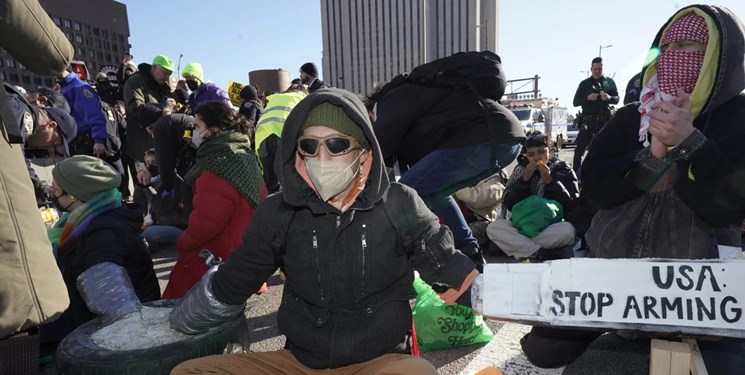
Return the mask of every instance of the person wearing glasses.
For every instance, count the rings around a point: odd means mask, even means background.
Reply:
[[[564,213],[569,213],[575,208],[579,195],[577,176],[567,163],[551,153],[552,143],[542,132],[535,132],[527,137],[523,154],[518,158],[519,162],[506,184],[501,217],[488,225],[486,231],[489,238],[505,253],[518,259],[523,259],[535,256],[546,260],[568,258],[572,255],[571,246],[575,239],[575,227],[568,221],[560,221],[547,226],[532,238],[520,233],[511,220],[507,219],[504,214],[505,210],[512,210],[516,204],[533,195],[543,198],[558,201],[563,207]]]
[[[180,256],[171,273],[168,284],[163,294],[163,298],[180,298],[208,271],[204,261],[198,254],[203,249],[209,249],[214,256],[226,260],[237,246],[241,244],[243,231],[255,215],[259,201],[265,194],[262,183],[262,178],[257,159],[250,148],[248,134],[249,124],[245,118],[238,116],[229,104],[214,101],[204,103],[194,110],[195,127],[192,140],[197,147],[196,163],[183,179],[188,186],[182,191],[193,193],[192,209],[189,215],[187,228],[178,239],[176,246]],[[259,290],[260,283],[252,292]]]
[[[388,180],[381,152],[364,106],[356,95],[340,89],[324,88],[309,95],[294,108],[285,123],[278,151],[276,169],[283,188],[263,201],[245,233],[243,243],[216,272],[210,271],[184,298],[171,314],[171,327],[185,333],[193,334],[207,330],[243,312],[245,301],[264,281],[280,267],[286,276],[283,299],[277,314],[279,328],[286,337],[286,348],[280,351],[212,356],[185,362],[175,368],[171,374],[202,372],[316,374],[320,368],[327,374],[369,373],[404,374],[436,374],[436,369],[425,359],[409,355],[412,314],[409,302],[415,268],[426,282],[434,284],[446,303],[458,302],[470,306],[470,285],[478,274],[470,259],[455,249],[451,233],[426,206],[413,189]]]

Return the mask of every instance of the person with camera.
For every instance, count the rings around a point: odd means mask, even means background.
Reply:
[[[582,161],[582,157],[594,136],[599,132],[611,116],[610,107],[611,104],[618,104],[619,100],[619,94],[615,83],[612,78],[607,77],[603,75],[603,62],[601,57],[597,57],[592,60],[591,70],[592,76],[579,83],[573,102],[573,106],[582,106],[582,114],[581,118],[578,122],[580,126],[576,141],[576,146],[573,161],[573,169],[578,175]]]

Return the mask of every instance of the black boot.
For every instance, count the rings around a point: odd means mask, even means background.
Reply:
[[[469,257],[474,263],[479,273],[483,273],[483,266],[487,263],[478,245],[469,246],[465,246],[459,250],[465,255]]]

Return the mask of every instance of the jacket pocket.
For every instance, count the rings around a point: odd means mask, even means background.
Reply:
[[[303,348],[307,350],[313,349],[325,352],[330,341],[330,327],[326,327],[331,315],[330,310],[324,307],[312,305],[297,296],[291,291],[286,289],[282,299],[281,305],[278,311],[277,320],[278,326],[281,332],[286,335],[288,340],[292,341],[293,345]]]
[[[365,358],[372,358],[391,351],[404,340],[412,325],[412,314],[409,300],[404,298],[395,298],[387,300],[369,304],[361,311],[361,320],[360,329],[357,334],[359,342],[363,342],[367,343],[364,347],[364,354]],[[363,338],[358,336],[363,334]]]

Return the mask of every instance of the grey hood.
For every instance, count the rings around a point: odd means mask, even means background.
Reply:
[[[297,138],[301,135],[301,129],[310,111],[325,101],[333,105],[342,107],[344,111],[363,131],[371,147],[372,165],[365,184],[365,188],[351,208],[358,209],[369,209],[384,196],[389,186],[389,181],[383,163],[381,151],[371,125],[366,108],[358,97],[354,94],[345,90],[333,88],[323,88],[312,93],[297,104],[290,113],[284,125],[275,162],[275,169],[282,187],[283,200],[291,206],[308,206],[309,197],[315,197],[315,193],[300,175],[295,166],[297,150],[296,145]]]

